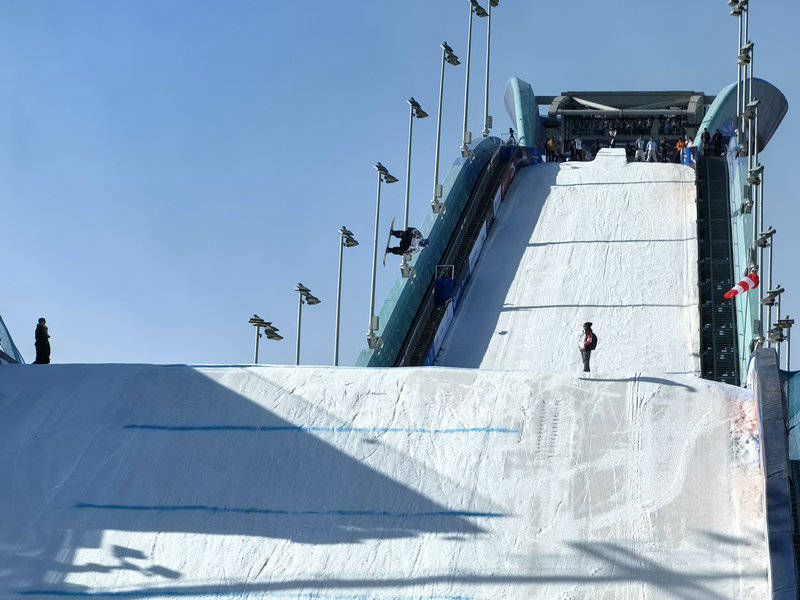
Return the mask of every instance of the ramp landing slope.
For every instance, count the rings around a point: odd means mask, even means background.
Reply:
[[[584,321],[593,322],[600,342],[592,357],[593,368],[602,371],[645,371],[699,374],[699,319],[697,274],[696,197],[694,170],[681,165],[654,163],[626,163],[624,149],[602,149],[592,162],[550,163],[530,166],[519,172],[502,207],[436,363],[443,366],[548,371],[575,371],[581,365],[578,344]]]
[[[0,598],[280,598],[329,600],[470,600],[747,599],[767,597],[767,580],[761,485],[753,397],[736,388],[688,376],[556,374],[438,368],[366,369],[104,365],[53,365],[45,369],[20,366],[0,369],[0,505]]]

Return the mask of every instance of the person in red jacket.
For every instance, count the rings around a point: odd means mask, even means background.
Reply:
[[[579,345],[584,368],[584,372],[590,372],[590,359],[592,350],[596,349],[597,341],[597,337],[592,330],[592,322],[586,322],[583,326],[583,333],[580,337],[580,341]]]

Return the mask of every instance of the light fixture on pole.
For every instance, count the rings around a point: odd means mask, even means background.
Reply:
[[[773,289],[770,284],[770,289],[766,292],[766,296],[760,299],[760,303],[768,308],[768,330],[772,329],[772,312],[773,308],[780,300],[781,294],[785,292],[785,289],[779,285]],[[771,271],[769,277],[771,280]]]
[[[444,213],[445,208],[439,199],[443,196],[443,191],[442,187],[439,183],[439,172],[440,154],[443,99],[445,68],[446,63],[457,67],[460,63],[459,58],[455,54],[450,46],[446,42],[442,42],[442,59],[437,119],[434,176],[434,194],[431,203],[432,209],[434,213]]]
[[[277,341],[284,339],[277,332],[278,328],[272,326],[271,322],[266,322],[256,314],[253,314],[253,317],[247,322],[256,327],[256,329],[254,364],[258,364],[259,346],[259,342],[261,335],[261,330],[263,327],[265,336],[269,339]]]
[[[769,241],[776,232],[772,227],[766,231],[762,232],[755,242],[754,245],[758,248],[762,248],[768,247]]]
[[[733,7],[731,8],[730,15],[738,18],[738,30],[737,53],[739,53],[742,45],[742,33],[743,29],[742,22],[743,9],[738,2],[734,2],[734,0],[730,0],[728,5]],[[737,129],[740,129],[740,119],[742,111],[742,95],[741,91],[742,67],[737,60],[737,94],[736,119]]]
[[[380,346],[380,340],[374,335],[379,326],[378,317],[374,314],[375,310],[375,297],[378,243],[380,212],[381,184],[384,182],[388,184],[394,183],[399,180],[391,175],[385,166],[378,162],[375,166],[378,173],[378,182],[375,221],[373,254],[370,295],[370,304],[369,327],[367,335],[367,341],[370,349],[374,349]]]
[[[486,62],[485,85],[485,92],[484,127],[482,133],[483,137],[488,137],[490,129],[492,128],[492,118],[489,114],[489,86],[490,64],[491,34],[492,12],[492,8],[499,6],[499,0],[489,0],[488,7],[487,44],[486,42]]]
[[[302,307],[304,303],[311,306],[320,304],[320,300],[311,294],[311,290],[302,284],[298,283],[294,291],[298,292],[299,303],[298,308],[297,335],[296,346],[296,350],[295,365],[300,365],[300,355],[301,327],[302,317]]]
[[[354,237],[353,233],[344,226],[339,229],[339,257],[336,310],[335,325],[334,348],[334,366],[338,366],[339,362],[339,342],[340,324],[341,302],[342,280],[343,258],[343,249],[346,247],[353,247],[358,246],[358,242]]]
[[[754,45],[752,42],[747,41],[740,49],[737,61],[740,66],[744,69],[744,75],[742,91],[742,130],[744,134],[746,106],[748,102],[752,101],[752,69],[750,68]],[[752,125],[752,118],[747,123],[747,138],[748,160],[751,155]]]
[[[752,229],[753,243],[757,240],[757,232],[759,228],[759,207],[757,203],[757,197],[758,187],[762,181],[762,176],[764,169],[763,165],[759,165],[755,167],[750,167],[747,178],[746,180],[750,187],[749,189],[753,216],[753,225]]]
[[[404,229],[409,228],[410,185],[411,173],[411,157],[412,149],[413,123],[415,118],[420,119],[428,117],[428,113],[426,113],[415,99],[412,97],[407,101],[410,107],[409,118],[409,130],[407,156],[406,181],[404,208]]]
[[[743,47],[749,43],[749,4],[748,0],[740,0],[739,5],[743,12],[743,19],[744,25],[742,41]],[[747,91],[747,86],[749,71],[747,63],[742,66],[742,109],[743,111],[748,96]]]
[[[758,238],[753,242],[754,249],[758,254],[758,262],[759,272],[763,272],[764,254],[764,249],[769,246],[776,231],[771,227],[766,231],[762,231]],[[763,303],[765,286],[759,286],[758,293],[759,297],[759,301],[762,305],[759,314],[759,319],[764,323],[764,316]],[[772,288],[771,275],[771,268],[770,271],[767,283],[767,289]],[[770,261],[770,268],[771,266],[771,259]],[[769,322],[771,325],[771,318]]]
[[[753,42],[748,42],[740,48],[740,52],[738,56],[738,62],[742,67],[750,63],[752,59],[752,53],[754,46]]]
[[[471,144],[471,134],[468,130],[469,85],[470,77],[471,49],[473,13],[480,17],[485,17],[489,14],[478,4],[477,0],[469,0],[468,42],[467,47],[466,74],[464,108],[464,115],[461,152],[463,157],[469,156],[469,144]]]
[[[758,99],[754,98],[747,105],[747,112],[752,115],[753,123],[754,121],[752,142],[753,144],[753,152],[754,158],[753,163],[758,165],[758,156],[759,152],[758,143],[758,109],[760,102]]]
[[[787,329],[787,336],[784,338],[787,342],[786,367],[786,371],[791,371],[790,353],[791,345],[790,347],[791,339],[790,340],[791,333],[791,329],[794,323],[794,320],[789,318],[788,314],[785,319],[782,319],[777,322],[777,327],[781,329]]]

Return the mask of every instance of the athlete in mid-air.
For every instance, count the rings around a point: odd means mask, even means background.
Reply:
[[[398,238],[400,241],[397,247],[387,247],[386,252],[397,255],[405,255],[403,254],[418,252],[429,245],[429,241],[423,238],[421,232],[415,228],[410,227],[404,230],[397,230],[391,229],[390,233],[390,237]]]

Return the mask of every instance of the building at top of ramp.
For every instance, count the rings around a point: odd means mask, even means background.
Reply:
[[[437,360],[440,365],[478,368],[559,371],[579,369],[578,340],[583,322],[592,321],[600,342],[592,360],[599,371],[645,370],[696,374],[699,370],[698,298],[695,175],[691,168],[673,164],[626,163],[625,149],[602,149],[594,161],[539,164],[520,170],[504,201]]]

